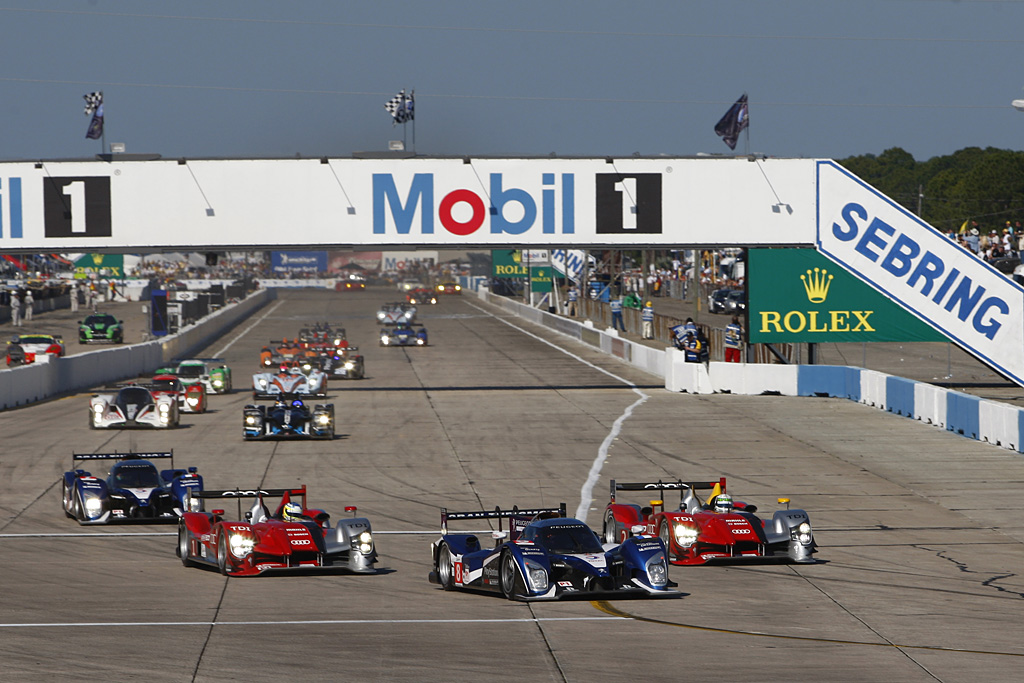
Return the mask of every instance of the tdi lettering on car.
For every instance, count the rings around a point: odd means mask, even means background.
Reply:
[[[817,245],[821,252],[961,345],[973,351],[991,365],[1020,382],[1024,376],[1024,291],[1011,280],[897,204],[860,181],[831,161],[818,161],[818,200]]]
[[[449,233],[460,236],[476,235],[478,231],[492,235],[521,235],[534,229],[544,234],[575,234],[575,175],[571,173],[541,173],[526,187],[507,186],[503,173],[489,173],[473,187],[440,186],[434,173],[415,173],[409,178],[390,173],[374,173],[372,179],[373,209],[373,234],[387,234],[389,226],[400,235],[420,234],[429,235],[435,233],[435,223]]]

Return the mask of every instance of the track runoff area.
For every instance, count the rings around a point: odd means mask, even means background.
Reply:
[[[432,342],[427,348],[379,348],[374,312],[397,292],[373,287],[362,293],[291,290],[197,355],[222,355],[234,370],[236,393],[211,397],[212,413],[183,417],[181,429],[166,432],[88,431],[86,394],[0,413],[1,583],[6,587],[0,606],[0,677],[113,679],[128,672],[145,680],[198,681],[286,678],[423,681],[468,678],[565,681],[728,676],[736,680],[1017,681],[1024,654],[1018,628],[1024,591],[1021,509],[1024,465],[1018,455],[840,399],[668,394],[657,379],[463,296],[449,296],[421,312]],[[599,530],[610,478],[708,480],[726,475],[732,494],[770,512],[781,495],[809,512],[820,548],[818,564],[671,567],[670,577],[684,594],[680,599],[515,604],[493,596],[444,591],[428,582],[430,540],[439,533],[439,511],[565,504]],[[340,517],[351,504],[372,521],[381,558],[377,576],[323,575],[227,579],[212,571],[183,567],[174,554],[174,525],[80,527],[61,513],[59,480],[73,453],[115,450],[174,450],[177,466],[198,466],[208,488],[309,486],[310,503]],[[252,397],[244,390],[261,346],[315,320],[343,321],[350,340],[365,352],[367,379],[330,384],[339,434],[333,442],[242,442],[241,409]]]

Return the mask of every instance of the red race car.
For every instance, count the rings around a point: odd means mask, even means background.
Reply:
[[[753,560],[772,560],[812,564],[816,547],[808,515],[804,510],[788,509],[789,498],[779,498],[779,503],[785,503],[788,508],[774,512],[770,520],[763,520],[754,515],[756,506],[740,501],[734,501],[726,489],[726,480],[723,476],[718,481],[704,482],[663,481],[631,483],[611,482],[610,500],[604,515],[603,540],[607,543],[619,543],[633,533],[642,533],[659,536],[665,544],[671,564],[686,565]],[[616,502],[617,491],[644,491],[658,495],[645,506]],[[664,502],[665,492],[680,492],[680,503],[677,509],[669,510]],[[711,490],[710,496],[703,503],[695,492],[701,490]]]
[[[172,374],[159,374],[154,376],[152,380],[143,384],[155,397],[162,394],[177,397],[179,412],[196,413],[205,413],[207,409],[207,397],[205,388],[201,383],[197,383],[185,385],[181,383],[177,376]]]
[[[437,292],[427,288],[418,288],[409,291],[406,295],[407,302],[414,305],[437,304]]]
[[[332,528],[329,515],[322,510],[307,508],[305,485],[294,489],[262,489],[189,492],[187,496],[203,501],[211,499],[235,499],[238,504],[238,521],[228,521],[224,509],[185,512],[179,522],[177,555],[185,566],[198,565],[216,566],[225,576],[252,576],[270,572],[286,572],[294,570],[375,573],[376,553],[369,519],[355,517],[356,508],[351,506],[344,509],[353,516],[340,519]],[[275,512],[271,513],[264,501],[268,498],[281,498]],[[183,510],[196,510],[203,507],[185,500]],[[243,498],[250,507],[242,514]]]

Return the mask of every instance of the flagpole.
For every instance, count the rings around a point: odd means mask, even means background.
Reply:
[[[106,143],[105,132],[106,128],[105,123],[105,107],[104,110],[104,120],[101,135],[101,155],[105,153],[106,147]],[[103,92],[100,90],[101,100],[103,99]]]
[[[413,87],[412,92],[413,111],[413,115],[412,119],[413,123],[412,128],[412,149],[414,156],[416,152],[416,124],[414,95],[415,91]]]
[[[749,156],[749,148],[750,126],[749,122],[750,120],[750,112],[749,97],[747,103],[746,119],[747,123],[745,127],[745,154]]]

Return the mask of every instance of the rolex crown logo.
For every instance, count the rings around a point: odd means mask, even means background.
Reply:
[[[522,259],[522,252],[518,250],[517,250],[512,253],[512,255],[513,261],[518,264],[521,263]]]
[[[826,300],[831,282],[834,276],[827,273],[827,270],[816,267],[812,270],[808,269],[805,275],[799,275],[802,281],[809,301],[813,303],[821,303]]]
[[[96,266],[100,266],[103,262],[104,258],[104,254],[92,254],[92,260]]]

